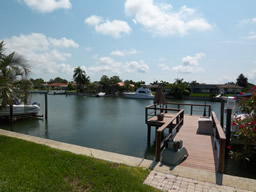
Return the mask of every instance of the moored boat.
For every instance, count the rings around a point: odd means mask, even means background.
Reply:
[[[19,116],[31,114],[37,114],[39,112],[40,108],[40,104],[36,102],[31,105],[22,105],[24,104],[17,105],[13,105],[13,116]],[[10,115],[10,106],[5,106],[7,107],[0,108],[0,117],[5,117]]]
[[[141,99],[154,99],[154,95],[152,95],[152,93],[149,89],[145,87],[142,87],[138,89],[137,88],[136,92],[124,92],[123,95],[128,98]]]

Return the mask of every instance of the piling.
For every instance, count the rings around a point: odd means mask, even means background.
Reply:
[[[48,96],[47,98],[48,93],[46,91],[45,96],[45,119],[48,119]]]
[[[231,126],[231,121],[232,109],[227,109],[226,125],[226,146],[229,146],[230,144],[230,140]],[[226,150],[226,157],[228,154],[229,150]]]
[[[13,122],[13,105],[10,105],[10,124],[14,123]]]

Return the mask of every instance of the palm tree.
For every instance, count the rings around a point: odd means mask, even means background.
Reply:
[[[80,93],[81,92],[84,90],[84,86],[88,84],[90,82],[89,77],[90,76],[87,76],[85,71],[83,70],[78,66],[78,67],[74,69],[74,74],[73,76],[74,80],[77,84],[77,89]]]
[[[12,106],[15,95],[17,95],[14,90],[15,88],[14,83],[18,80],[27,78],[29,72],[29,68],[24,57],[13,52],[7,55],[4,54],[4,48],[5,44],[2,40],[0,43],[0,94],[1,106],[3,107],[7,105],[8,104]]]

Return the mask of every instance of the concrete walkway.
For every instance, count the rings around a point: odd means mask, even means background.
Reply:
[[[57,149],[72,152],[72,153],[84,155],[99,159],[131,166],[135,166],[144,168],[148,168],[152,170],[146,179],[144,183],[165,191],[181,191],[179,192],[188,191],[205,191],[209,192],[214,191],[223,191],[228,192],[235,191],[239,192],[246,191],[256,191],[256,180],[238,177],[222,174],[218,174],[202,170],[179,166],[172,168],[169,167],[153,161],[141,158],[124,155],[90,148],[75,145],[51,140],[27,135],[9,131],[0,129],[0,135],[17,138],[36,143],[41,144]]]
[[[196,179],[191,179],[183,177],[173,175],[159,172],[155,171],[151,171],[150,173],[144,182],[144,184],[146,184],[154,187],[163,191],[174,192],[249,192],[249,190],[245,190],[237,188],[221,185],[219,185],[207,182],[195,180]]]

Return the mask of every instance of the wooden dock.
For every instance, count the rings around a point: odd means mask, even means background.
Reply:
[[[184,124],[175,138],[175,140],[183,140],[183,144],[184,146],[187,150],[189,154],[188,158],[183,162],[180,165],[182,166],[201,169],[213,172],[217,172],[218,164],[218,158],[217,151],[214,147],[213,137],[208,135],[197,134],[199,116],[195,116],[185,115],[184,120]]]
[[[189,155],[179,166],[194,168],[205,170],[212,172],[216,172],[223,173],[224,169],[224,162],[226,143],[226,137],[222,128],[214,112],[209,112],[211,115],[210,125],[211,126],[205,127],[205,128],[209,130],[210,134],[202,134],[198,131],[199,125],[199,120],[200,116],[196,115],[190,115],[184,114],[184,110],[159,107],[154,105],[146,107],[146,123],[148,127],[148,140],[150,144],[150,134],[151,126],[156,127],[156,161],[160,160],[161,151],[162,151],[164,147],[163,142],[164,139],[172,138],[176,141],[181,140],[183,141],[183,145],[187,150]],[[159,114],[159,112],[165,115],[164,120],[158,122],[156,114]],[[163,133],[165,129],[169,129],[169,135],[163,139]],[[203,129],[204,131],[204,127],[200,126],[200,130]]]

